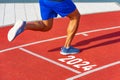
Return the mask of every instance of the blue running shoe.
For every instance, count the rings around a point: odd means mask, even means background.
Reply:
[[[7,38],[8,36],[8,41],[10,41],[10,42],[14,40],[19,34],[23,32],[26,24],[26,21],[20,21],[22,20],[18,21],[17,21],[13,27],[9,30],[8,34]]]
[[[80,52],[80,50],[75,48],[71,46],[68,48],[62,47],[60,53],[60,54],[65,55],[76,54]]]

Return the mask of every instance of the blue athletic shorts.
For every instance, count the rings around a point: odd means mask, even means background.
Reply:
[[[73,0],[39,0],[40,6],[40,8],[42,20],[47,20],[51,18],[57,17],[58,14],[63,17],[67,16],[69,14],[75,10],[76,8],[76,7],[72,1]]]

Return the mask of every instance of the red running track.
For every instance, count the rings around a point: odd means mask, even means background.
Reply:
[[[120,50],[119,51],[120,45],[120,16],[120,12],[110,12],[106,13],[102,13],[86,15],[81,16],[81,19],[79,29],[73,41],[72,45],[82,50],[79,54],[66,56],[60,55],[59,53],[61,46],[63,46],[66,36],[66,31],[67,25],[69,20],[67,18],[63,18],[55,19],[53,28],[51,31],[44,33],[42,32],[26,31],[19,36],[12,42],[8,42],[6,37],[7,33],[11,26],[0,28],[0,33],[2,38],[0,38],[0,80],[99,80],[120,80]]]

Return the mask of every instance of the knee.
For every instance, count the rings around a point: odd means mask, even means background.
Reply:
[[[37,30],[45,32],[51,30],[52,26],[52,24],[46,23],[42,21],[38,21],[37,23],[39,24],[35,26],[38,26],[39,29]]]
[[[43,29],[44,32],[51,30],[52,26],[45,26]]]

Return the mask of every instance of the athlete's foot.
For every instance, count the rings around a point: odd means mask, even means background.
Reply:
[[[80,52],[80,50],[71,46],[68,48],[62,47],[60,53],[60,54],[65,55],[76,54]]]
[[[10,41],[10,42],[14,40],[19,34],[23,32],[26,24],[26,21],[20,21],[22,20],[18,21],[17,21],[13,27],[9,30],[8,34],[7,38],[8,36],[8,41]]]

